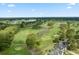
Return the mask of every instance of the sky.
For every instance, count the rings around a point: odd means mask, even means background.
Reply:
[[[0,3],[0,17],[79,17],[79,4],[77,3],[78,4],[72,3]]]

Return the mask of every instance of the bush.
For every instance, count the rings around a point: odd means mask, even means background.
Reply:
[[[58,43],[59,42],[59,38],[55,38],[53,41],[53,43]]]
[[[26,22],[22,21],[20,25],[21,28],[24,28],[26,26]]]
[[[67,49],[70,50],[76,50],[78,46],[77,45],[77,41],[76,43],[74,39],[73,41],[68,41],[68,44]],[[74,44],[73,45],[73,43],[74,43]]]
[[[37,43],[38,45],[40,44],[38,43],[37,42],[37,36],[34,34],[29,34],[27,37],[26,42],[27,46],[29,49],[33,49]]]
[[[38,29],[42,27],[40,26],[42,23],[42,21],[39,21],[35,22],[35,24],[31,27],[34,29]]]
[[[51,28],[53,27],[54,23],[51,21],[49,21],[47,25],[48,26]]]
[[[6,49],[7,48],[9,48],[13,39],[14,35],[16,31],[13,27],[8,27],[4,30],[1,30],[0,33],[0,51],[2,51]]]
[[[0,51],[5,50],[6,47],[7,49],[10,45],[12,40],[12,38],[8,32],[6,31],[0,31]]]
[[[2,23],[0,23],[0,30],[4,30],[7,26],[6,24]]]
[[[12,26],[8,27],[4,30],[7,31],[10,33],[15,34],[19,31],[18,30],[17,26]]]

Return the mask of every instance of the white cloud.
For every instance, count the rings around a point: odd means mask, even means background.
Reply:
[[[69,4],[68,2],[68,7],[66,8],[70,8],[69,9],[76,5],[77,1],[76,3],[76,0],[70,0]]]
[[[15,4],[8,4],[8,7],[15,7]]]
[[[5,3],[1,3],[1,5],[5,5]]]
[[[71,6],[75,5],[77,5],[75,4],[79,1],[77,0],[69,0],[69,5],[73,5]]]
[[[36,9],[32,9],[32,12],[36,11],[34,10]]]
[[[76,3],[69,3],[69,5],[73,5],[72,6],[76,5]]]
[[[43,15],[42,11],[41,13],[40,11],[39,15]]]
[[[69,9],[73,7],[69,6],[67,8]]]
[[[10,10],[8,10],[8,12],[13,12]]]
[[[71,5],[76,5],[76,3],[71,3]]]

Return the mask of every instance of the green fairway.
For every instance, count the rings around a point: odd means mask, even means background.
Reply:
[[[41,21],[31,24],[33,23],[31,23],[27,24],[30,26],[25,25],[28,23],[24,24],[15,24],[11,25],[13,24],[8,24],[6,28],[5,29],[1,28],[1,33],[2,35],[1,36],[3,35],[2,40],[3,38],[3,42],[7,42],[7,40],[11,41],[11,43],[9,47],[10,48],[8,48],[3,51],[2,50],[0,54],[5,55],[3,54],[10,55],[25,55],[40,54],[38,55],[42,54],[44,55],[50,53],[50,51],[53,51],[55,46],[55,44],[57,44],[60,40],[61,42],[61,39],[65,38],[69,33],[70,37],[70,38],[74,37],[77,41],[74,42],[78,43],[76,42],[78,41],[75,37],[75,35],[79,35],[79,33],[77,33],[79,29],[78,22],[74,21],[75,22],[70,21],[69,23],[66,21],[49,21],[42,23],[39,22]],[[33,46],[33,48],[29,49],[28,47],[29,47],[27,43],[28,43],[28,42],[32,43],[31,46],[32,44],[31,48]],[[5,39],[6,37],[7,36],[2,34],[3,33],[4,33],[4,31],[6,32],[8,37],[6,38],[8,39]],[[66,31],[69,30],[71,31],[71,33]],[[75,41],[74,40],[70,39],[71,41],[73,42]],[[72,32],[76,33],[73,35]],[[27,35],[31,34],[30,37]],[[74,52],[78,52],[79,54],[79,51],[76,51]],[[27,42],[27,40],[31,40],[29,41]],[[0,22],[5,22],[3,21],[2,21]],[[10,23],[12,23],[11,21]],[[69,25],[69,29],[68,27]],[[33,38],[32,36],[33,34]],[[11,36],[11,40],[10,38]],[[32,45],[34,44],[34,46]],[[75,50],[71,50],[73,51]],[[60,28],[61,27],[63,28]],[[63,36],[64,35],[66,36]],[[32,41],[33,40],[35,41]]]
[[[14,38],[13,43],[15,43],[20,44],[18,43],[23,44],[24,44],[26,39],[27,35],[31,33],[35,33],[39,31],[38,30],[30,29],[24,29],[26,30],[22,30],[16,34]]]
[[[29,33],[33,33],[34,31],[34,33],[38,32],[38,30],[26,29],[24,30],[22,30],[15,35],[14,38],[14,39],[10,48],[7,50],[1,53],[4,54],[32,54],[27,50],[25,42],[26,40],[26,38]]]

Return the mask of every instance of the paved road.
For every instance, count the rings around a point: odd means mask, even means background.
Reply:
[[[65,49],[66,49],[66,45],[63,44],[63,41],[60,41],[59,43],[55,45],[54,49],[52,49],[52,51],[48,54],[51,55],[64,55]]]
[[[63,41],[60,41],[59,43],[55,45],[54,49],[52,49],[52,51],[48,54],[51,55],[64,55],[65,51],[70,54],[74,55],[78,55],[78,54],[72,51],[66,50],[67,46],[67,44],[65,44],[64,46]]]

